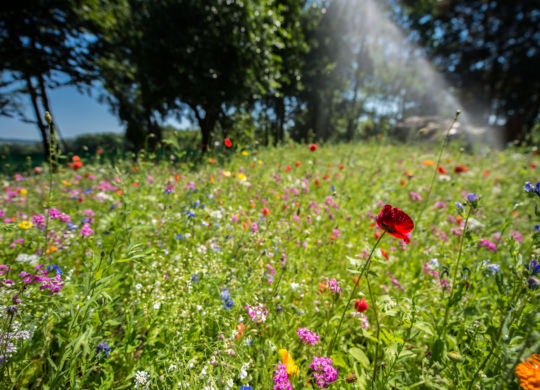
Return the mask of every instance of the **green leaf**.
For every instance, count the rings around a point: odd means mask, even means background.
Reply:
[[[355,359],[365,368],[369,368],[370,364],[370,362],[368,358],[362,350],[358,348],[352,348],[350,349],[349,350],[349,354]]]

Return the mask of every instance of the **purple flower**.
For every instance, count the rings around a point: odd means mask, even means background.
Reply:
[[[460,211],[463,211],[464,210],[464,206],[459,202],[455,202],[455,204],[456,208]]]
[[[276,390],[292,390],[292,386],[288,379],[286,365],[280,362],[279,362],[277,367],[275,371],[274,372],[274,378],[273,376],[274,385],[273,389]]]
[[[525,266],[528,271],[532,272],[532,275],[535,275],[540,272],[540,265],[537,259],[532,259],[529,264]]]
[[[477,202],[479,199],[476,193],[469,193],[466,198],[467,198],[467,201],[471,203]]]
[[[331,358],[323,357],[318,357],[314,356],[313,359],[313,363],[309,366],[313,373],[314,378],[315,377],[317,385],[321,388],[326,388],[333,382],[337,380],[338,374],[338,370],[333,366],[333,362]]]
[[[102,351],[105,352],[106,358],[109,358],[109,353],[111,349],[105,342],[101,342],[96,348],[97,353],[98,351],[98,359],[99,361],[100,357]]]
[[[297,333],[300,338],[300,340],[307,344],[315,345],[318,341],[319,337],[316,333],[306,328],[299,328],[298,330],[297,328]]]
[[[337,294],[341,295],[342,291],[341,287],[338,284],[337,280],[334,278],[331,279],[327,278],[326,280],[326,284],[330,290]]]

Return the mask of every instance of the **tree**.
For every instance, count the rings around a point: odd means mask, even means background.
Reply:
[[[280,9],[264,0],[252,1],[143,0],[139,1],[131,0],[129,4],[129,18],[125,18],[125,23],[116,27],[128,32],[118,34],[119,40],[111,39],[118,49],[109,67],[101,65],[106,87],[113,95],[121,118],[130,115],[140,115],[147,119],[157,115],[165,116],[176,110],[184,114],[190,111],[200,127],[203,151],[211,145],[214,130],[219,120],[227,116],[227,112],[240,110],[261,98],[267,90],[277,87],[276,70],[280,59],[274,49],[282,46],[287,37],[287,32],[281,27],[283,20]],[[122,64],[123,71],[106,74],[117,65]]]
[[[526,131],[532,128],[534,123],[540,119],[540,78],[537,73],[540,68],[540,38],[538,30],[540,19],[540,2],[536,0],[523,0],[517,1],[495,0],[489,2],[481,0],[449,0],[445,1],[425,0],[420,2],[410,0],[406,2],[409,14],[408,23],[419,33],[419,39],[429,50],[436,63],[452,83],[460,88],[460,96],[466,108],[479,113],[485,123],[506,123],[506,140],[522,139]]]
[[[17,2],[8,0],[0,4],[0,58],[2,77],[0,88],[0,115],[16,116],[26,121],[30,121],[36,124],[42,137],[44,152],[48,159],[50,140],[44,114],[52,111],[47,90],[64,85],[88,85],[92,79],[92,73],[88,66],[88,59],[91,53],[88,49],[91,41],[95,36],[92,21],[85,15],[96,6],[95,1],[71,0],[42,0]],[[29,96],[34,116],[33,121],[26,117],[26,111],[18,98],[22,95]],[[52,126],[53,131],[56,126]]]

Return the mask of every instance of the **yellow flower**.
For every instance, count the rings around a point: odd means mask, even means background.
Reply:
[[[242,181],[246,181],[247,179],[247,178],[244,174],[240,173],[237,175],[238,179],[240,179]]]
[[[284,349],[280,349],[279,352],[280,355],[283,363],[286,367],[287,374],[289,377],[295,373],[298,377],[299,375],[299,369],[297,365],[295,363],[291,355],[288,351]]]
[[[65,180],[61,180],[62,184],[64,184],[66,186],[71,186],[71,182]]]
[[[222,175],[226,177],[230,177],[231,176],[231,172],[229,171],[224,171],[223,170]]]
[[[26,230],[27,229],[31,228],[33,226],[32,222],[28,221],[23,221],[18,224],[19,227]]]
[[[242,155],[244,156],[248,156],[248,152],[246,151],[242,151]]]
[[[24,189],[22,189],[19,191],[22,196],[23,194],[23,196],[27,194],[28,192],[27,190],[23,188]]]
[[[536,390],[540,389],[540,354],[533,354],[524,361],[520,363],[516,366],[516,375],[520,380],[520,385],[523,389],[528,390]]]

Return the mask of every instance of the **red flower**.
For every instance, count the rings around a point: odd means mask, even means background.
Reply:
[[[381,250],[380,251],[382,256],[387,260],[389,259],[389,255],[388,254],[385,250],[381,248]]]
[[[365,311],[369,308],[369,306],[364,297],[360,300],[356,300],[354,305],[357,311],[361,313]]]
[[[446,169],[442,166],[440,165],[437,170],[440,174],[445,174],[447,173]]]
[[[454,169],[455,173],[460,173],[468,171],[470,169],[467,166],[459,164],[457,164]]]
[[[231,143],[230,139],[226,138],[224,141],[225,146],[228,148],[230,148],[232,145],[232,141]]]
[[[266,216],[270,214],[270,210],[269,209],[265,207],[265,208],[262,209],[262,212],[263,216]]]
[[[376,220],[378,226],[393,236],[403,240],[407,243],[411,242],[407,235],[409,233],[413,230],[414,224],[411,218],[404,212],[398,208],[394,208],[390,205],[385,205],[384,207],[379,213]]]
[[[317,147],[317,145],[315,144],[311,144],[309,148],[309,150],[313,152],[316,151]]]

